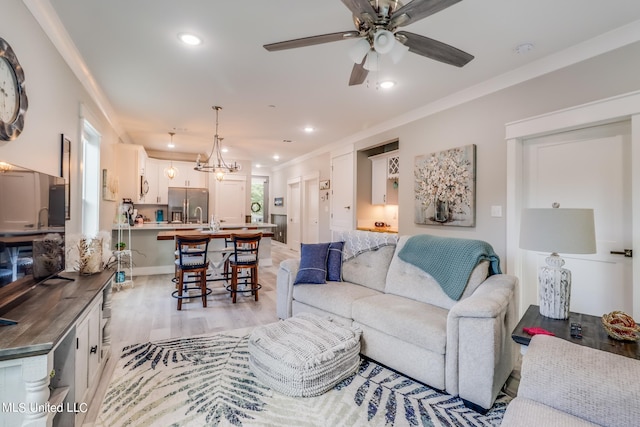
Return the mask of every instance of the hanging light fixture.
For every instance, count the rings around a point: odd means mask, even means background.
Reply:
[[[171,160],[170,167],[164,169],[164,176],[169,179],[171,180],[177,177],[179,172],[178,173],[178,169],[174,167],[172,163],[172,158]],[[175,132],[169,132],[169,134],[171,138],[170,147],[173,147],[173,137],[175,134]]]
[[[207,160],[203,164],[200,160],[200,154],[197,155],[195,170],[210,173],[215,173],[216,178],[218,181],[222,181],[226,173],[233,173],[239,171],[239,166],[234,160],[233,164],[227,164],[222,157],[221,145],[222,138],[219,137],[218,133],[219,119],[218,121],[219,111],[223,108],[219,106],[213,106],[212,108],[216,113],[216,128],[214,138],[214,144]]]

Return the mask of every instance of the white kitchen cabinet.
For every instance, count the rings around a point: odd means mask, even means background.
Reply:
[[[391,152],[369,157],[372,163],[372,192],[371,203],[374,205],[398,205],[398,193],[399,157],[397,152]]]
[[[171,162],[167,160],[163,160],[150,158],[147,160],[146,171],[146,177],[149,184],[149,190],[145,198],[145,204],[168,204],[168,189],[170,184],[172,184],[179,179],[179,176],[173,180],[169,180],[164,174],[164,170],[171,166]]]
[[[207,188],[207,181],[208,173],[198,171],[194,170],[195,162],[174,162],[174,166],[178,168],[179,172],[178,177],[171,181],[171,187]]]
[[[145,175],[146,171],[147,155],[143,146],[131,144],[116,144],[117,162],[117,166],[119,185],[119,198],[129,198],[135,203],[145,203],[145,197],[148,191],[148,182]]]

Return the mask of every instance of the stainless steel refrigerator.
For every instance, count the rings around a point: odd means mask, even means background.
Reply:
[[[208,189],[204,188],[170,187],[168,190],[168,209],[169,221],[176,223],[178,222],[185,223],[197,223],[200,221],[205,224],[208,223],[208,200],[209,194]]]

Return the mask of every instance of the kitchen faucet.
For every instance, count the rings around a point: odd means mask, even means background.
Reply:
[[[197,206],[194,210],[194,214],[199,211],[199,219],[198,224],[202,224],[202,208],[199,206]]]
[[[40,229],[46,224],[43,222],[41,222],[41,213],[44,211],[48,212],[47,213],[47,221],[46,223],[48,227],[49,223],[49,211],[48,207],[43,207],[38,211],[37,220],[37,228]]]

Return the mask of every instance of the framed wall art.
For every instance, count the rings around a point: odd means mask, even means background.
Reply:
[[[420,224],[458,226],[475,227],[475,193],[476,171],[476,144],[469,145],[450,149],[416,157],[414,170],[415,186],[415,223]]]
[[[68,220],[70,219],[70,177],[71,153],[71,141],[62,134],[61,135],[61,155],[60,176],[65,179],[65,219]]]
[[[321,180],[319,184],[319,189],[322,190],[329,190],[330,188],[330,180]]]
[[[102,196],[103,200],[108,201],[115,201],[117,196],[118,190],[118,178],[110,173],[108,169],[102,169]]]

